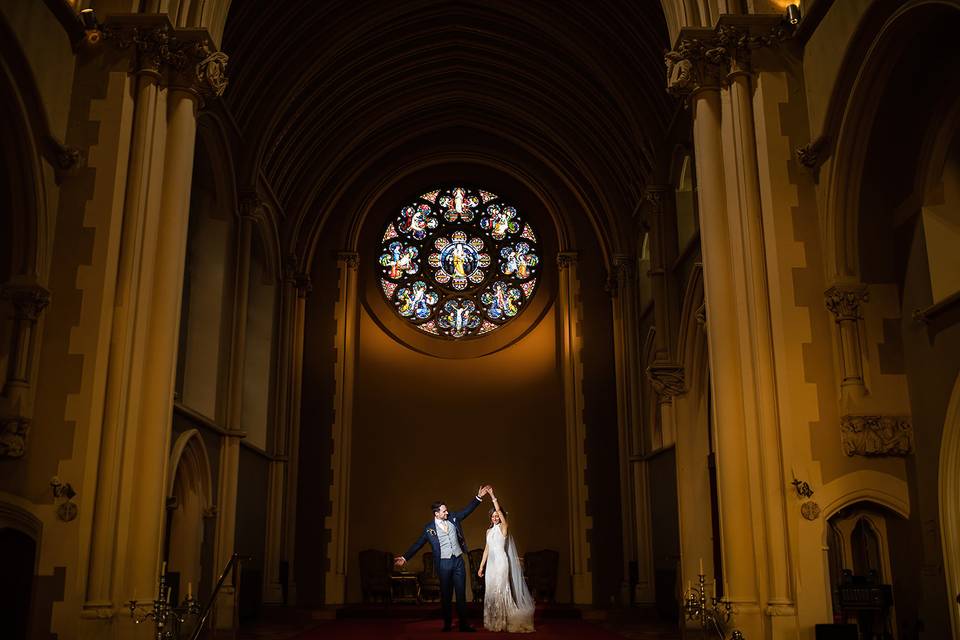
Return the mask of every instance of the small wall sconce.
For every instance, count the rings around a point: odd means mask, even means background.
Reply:
[[[792,483],[797,493],[798,497],[806,498],[809,499],[814,493],[812,489],[808,483],[795,478]]]
[[[50,484],[54,497],[62,501],[57,508],[57,514],[59,519],[64,522],[69,522],[76,518],[78,510],[77,505],[70,500],[78,494],[69,483],[63,483],[57,475],[50,479]]]
[[[796,26],[799,22],[801,18],[801,13],[800,8],[798,4],[789,4],[786,9],[786,18],[788,23],[792,26]]]
[[[93,9],[88,8],[81,10],[79,15],[84,28],[87,30],[97,30],[99,27],[95,13]]]
[[[103,32],[93,9],[88,8],[81,10],[79,16],[83,27],[85,31],[84,42],[86,46],[93,46],[98,44],[103,38]]]

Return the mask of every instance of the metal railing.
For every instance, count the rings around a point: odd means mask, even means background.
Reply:
[[[241,562],[252,559],[248,556],[244,556],[238,553],[233,553],[230,559],[221,573],[198,619],[195,627],[190,636],[190,640],[198,640],[203,629],[212,611],[218,595],[228,574],[232,574],[232,584],[235,594],[239,592],[240,575],[239,571]],[[237,607],[234,606],[233,616],[234,618],[234,627],[236,627]]]

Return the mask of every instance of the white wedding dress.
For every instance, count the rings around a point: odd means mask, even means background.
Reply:
[[[485,571],[484,626],[488,631],[534,632],[533,620],[535,604],[526,585],[514,542],[511,537],[503,535],[500,526],[492,526],[487,533],[488,556]]]

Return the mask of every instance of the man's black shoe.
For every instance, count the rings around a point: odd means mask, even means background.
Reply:
[[[459,630],[462,632],[474,632],[477,630],[476,629],[469,625],[460,625]]]
[[[445,625],[442,629],[443,632],[450,632],[452,631],[452,627],[449,625]]]

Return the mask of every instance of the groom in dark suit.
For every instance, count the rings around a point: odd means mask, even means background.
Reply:
[[[441,501],[432,503],[433,520],[424,525],[423,532],[416,542],[401,556],[397,556],[394,561],[397,566],[402,566],[414,556],[425,543],[430,542],[437,572],[440,582],[441,600],[444,622],[443,631],[450,631],[452,627],[451,599],[455,589],[460,631],[471,632],[476,630],[469,625],[467,618],[465,585],[466,571],[463,556],[468,550],[461,525],[462,521],[471,514],[482,501],[483,496],[490,492],[491,487],[487,485],[481,487],[476,496],[465,508],[458,512],[449,512],[445,503]]]

